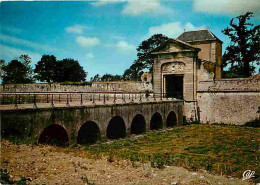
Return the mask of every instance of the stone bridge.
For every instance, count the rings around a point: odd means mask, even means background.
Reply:
[[[126,137],[131,134],[140,134],[151,130],[155,130],[174,126],[183,123],[183,101],[179,100],[167,100],[142,102],[133,102],[118,104],[101,104],[78,106],[49,107],[37,108],[32,108],[1,110],[1,131],[3,137],[13,135],[17,135],[21,137],[28,138],[36,142],[43,143],[60,142],[63,144],[73,144],[77,143],[82,144],[94,143],[101,138],[113,139]]]

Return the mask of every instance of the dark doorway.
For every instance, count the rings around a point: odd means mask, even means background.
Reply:
[[[107,134],[106,132],[107,138],[112,139],[122,138],[126,136],[126,129],[124,121],[121,117],[117,116],[116,116],[112,118],[109,122],[107,129]]]
[[[168,114],[166,124],[166,127],[172,127],[176,125],[177,123],[177,119],[176,115],[174,111],[172,111]]]
[[[69,144],[69,140],[68,135],[65,129],[61,126],[57,124],[53,124],[44,129],[39,138],[39,143],[44,144],[54,145],[59,146],[67,146]]]
[[[91,121],[89,121],[82,125],[78,132],[78,136],[77,140],[78,144],[92,144],[96,142],[100,139],[100,131],[98,126],[95,122]]]
[[[183,76],[181,75],[165,75],[165,87],[166,97],[169,98],[169,97],[179,99],[183,99]]]
[[[155,130],[162,129],[163,127],[162,117],[159,113],[155,113],[152,117],[150,123],[150,130]]]
[[[133,119],[132,121],[131,128],[131,133],[134,134],[140,134],[145,132],[146,130],[145,120],[143,116],[141,114],[137,114]]]

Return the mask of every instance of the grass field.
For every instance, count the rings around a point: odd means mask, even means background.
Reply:
[[[241,178],[244,171],[249,169],[254,171],[258,174],[260,174],[259,161],[260,153],[259,149],[260,143],[260,128],[256,128],[241,126],[217,125],[213,125],[191,124],[193,125],[181,126],[166,130],[157,131],[137,137],[123,139],[105,143],[101,143],[86,147],[87,155],[93,157],[107,156],[108,159],[112,160],[117,158],[130,159],[133,163],[137,162],[149,162],[153,166],[159,168],[163,168],[164,165],[170,165],[181,166],[193,170],[205,169],[211,173]],[[259,181],[257,174],[254,181]]]

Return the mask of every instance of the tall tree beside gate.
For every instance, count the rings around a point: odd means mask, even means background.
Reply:
[[[159,46],[170,38],[162,34],[154,34],[154,35],[149,38],[149,39],[142,41],[142,43],[138,46],[137,51],[137,61],[136,59],[132,65],[131,65],[129,69],[125,70],[123,77],[124,80],[134,80],[138,81],[143,73],[144,70],[147,70],[152,73],[153,69],[153,58],[151,54],[150,53],[152,50]]]
[[[138,46],[137,51],[137,58],[138,56],[137,62],[141,62],[143,65],[143,67],[147,69],[151,72],[152,72],[153,60],[153,58],[151,54],[150,53],[151,51],[159,46],[163,43],[167,41],[169,38],[166,36],[162,34],[154,34],[154,35],[149,38],[149,39],[142,41],[142,43]]]
[[[229,36],[231,41],[230,45],[226,49],[226,51],[223,56],[223,67],[230,65],[231,66],[228,72],[226,72],[226,77],[230,77],[234,76],[241,77],[247,77],[251,76],[254,71],[256,63],[259,66],[260,56],[260,25],[254,26],[254,24],[248,22],[253,16],[253,12],[248,12],[241,15],[231,20],[229,26],[231,27],[228,27],[222,31],[225,35]]]

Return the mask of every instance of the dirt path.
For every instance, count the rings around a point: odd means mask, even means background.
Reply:
[[[13,180],[19,180],[21,176],[23,176],[31,179],[33,181],[27,182],[33,184],[87,184],[87,182],[97,184],[166,184],[170,185],[177,181],[179,185],[187,185],[198,184],[202,185],[206,184],[213,185],[221,184],[230,185],[242,185],[249,184],[251,183],[236,179],[228,178],[209,174],[204,171],[194,172],[190,172],[184,168],[168,166],[163,169],[151,168],[150,164],[133,164],[129,161],[123,160],[113,162],[109,162],[105,159],[87,159],[84,155],[84,151],[77,149],[66,149],[50,146],[38,146],[14,145],[7,141],[3,140],[1,143],[1,168],[8,170]]]

